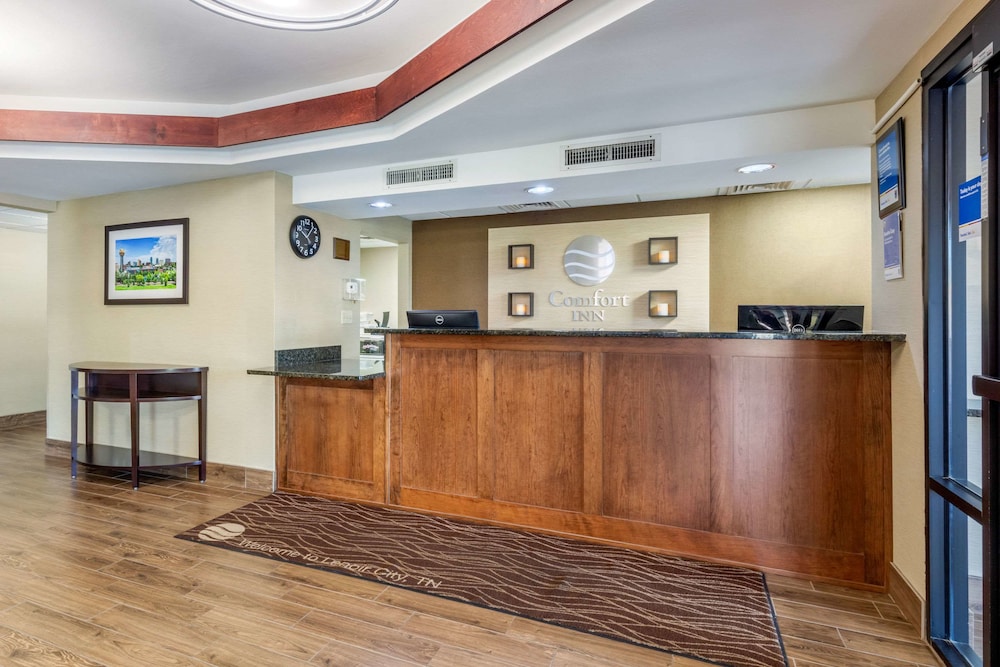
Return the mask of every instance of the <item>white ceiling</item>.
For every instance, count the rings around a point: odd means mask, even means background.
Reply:
[[[393,202],[387,213],[414,219],[501,212],[500,206],[536,201],[523,188],[543,180],[557,189],[542,199],[573,206],[709,195],[726,186],[786,180],[812,187],[868,182],[875,98],[962,0],[575,0],[380,122],[224,149],[195,149],[0,141],[0,205],[29,199],[55,201],[275,169],[294,176],[296,203],[351,218],[385,216],[367,205],[375,198]],[[183,0],[0,0],[0,108],[220,116],[374,85],[484,4],[487,0],[399,0],[388,12],[368,23],[335,31],[302,33],[243,25]],[[561,145],[651,133],[661,136],[662,158],[653,163],[567,172],[557,161]],[[391,189],[384,187],[384,168],[454,160],[456,179],[439,185]],[[753,179],[736,174],[735,166],[758,159],[778,163],[778,169]]]

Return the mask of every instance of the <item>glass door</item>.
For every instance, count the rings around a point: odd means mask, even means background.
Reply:
[[[991,509],[996,506],[990,487],[991,453],[996,451],[1000,424],[1000,369],[997,291],[996,286],[997,254],[995,226],[988,213],[996,210],[996,186],[989,161],[997,140],[997,77],[995,63],[978,63],[971,26],[924,74],[925,216],[925,283],[927,344],[928,600],[930,637],[935,648],[949,665],[978,666],[998,664],[991,652],[997,621],[989,606],[994,601],[996,540]]]

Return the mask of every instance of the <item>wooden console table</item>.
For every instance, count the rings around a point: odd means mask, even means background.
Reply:
[[[71,476],[76,479],[78,463],[95,467],[130,470],[133,489],[139,487],[139,471],[143,469],[171,467],[199,467],[199,481],[204,482],[206,478],[206,447],[207,367],[109,362],[78,362],[69,365],[71,376]],[[139,405],[143,403],[172,401],[193,400],[198,402],[198,457],[187,457],[157,452],[139,450]],[[129,403],[131,446],[127,448],[94,444],[93,407],[95,402]],[[78,449],[78,405],[81,400],[85,402],[85,445]],[[83,385],[80,382],[79,373],[84,373]]]

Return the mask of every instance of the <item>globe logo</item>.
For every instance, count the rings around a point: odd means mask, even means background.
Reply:
[[[222,523],[209,526],[200,531],[199,538],[204,541],[225,541],[239,536],[243,534],[245,530],[245,526],[237,523]]]
[[[570,243],[564,253],[563,261],[566,274],[575,283],[586,286],[593,286],[604,282],[611,276],[615,267],[615,253],[611,244],[604,238],[594,235],[587,235],[579,237]]]

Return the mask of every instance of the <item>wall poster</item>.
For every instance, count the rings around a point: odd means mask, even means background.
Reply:
[[[883,218],[890,213],[905,207],[905,184],[903,168],[903,121],[900,117],[891,127],[876,140],[876,152],[879,202],[879,217]]]
[[[105,226],[104,305],[139,304],[188,304],[188,219],[178,219]]]

